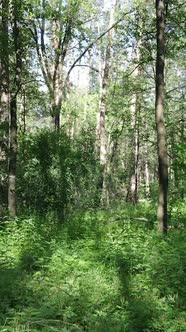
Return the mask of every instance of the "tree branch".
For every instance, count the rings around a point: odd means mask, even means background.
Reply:
[[[47,67],[46,68],[46,63],[44,59],[43,58],[43,53],[41,51],[38,39],[37,27],[36,27],[35,23],[33,24],[34,32],[31,28],[30,30],[32,34],[36,47],[36,49],[38,57],[39,62],[41,66],[41,68],[45,81],[46,84],[50,92],[52,91],[51,84],[51,77]]]
[[[87,67],[94,71],[98,73],[100,73],[100,71],[96,68],[92,66],[84,64],[85,65],[81,64],[79,65],[75,65],[75,67]]]
[[[20,91],[23,85],[24,87],[25,85],[33,82],[37,82],[37,80],[33,79],[25,82],[22,82],[20,83],[18,88],[16,92],[15,91],[14,96],[13,94],[10,100],[11,101],[15,99]]]
[[[111,30],[121,22],[123,21],[125,16],[130,14],[135,11],[133,10],[131,11],[130,11],[124,14],[124,17],[121,18],[113,24],[112,25],[111,27],[99,35],[95,40],[91,42],[73,63],[68,71],[67,75],[66,80],[67,81],[71,72],[76,65],[87,52],[91,47],[103,37]]]

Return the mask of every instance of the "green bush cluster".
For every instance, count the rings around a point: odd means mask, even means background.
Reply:
[[[94,205],[97,200],[96,185],[98,169],[94,154],[94,147],[93,138],[88,132],[84,131],[80,137],[72,141],[62,130],[59,135],[58,133],[46,130],[42,130],[34,134],[32,133],[20,137],[20,144],[18,160],[17,175],[17,196],[18,206],[22,214],[24,208],[26,213],[30,212],[45,213],[53,211],[58,215],[60,219],[63,219],[67,206],[71,204],[81,206],[89,206]]]
[[[185,252],[186,248],[185,235],[185,225],[181,229],[172,227],[165,238],[158,236],[151,226],[147,228],[148,220],[152,224],[153,212],[150,203],[144,203],[131,210],[130,205],[118,205],[109,210],[99,210],[73,211],[68,217],[63,225],[59,225],[57,221],[50,215],[48,219],[39,217],[20,218],[12,222],[8,222],[1,231],[0,244],[1,259],[0,263],[0,330],[4,332],[54,331],[121,332],[184,332],[186,328],[186,293],[185,289],[186,269]],[[175,205],[172,210],[176,209]]]

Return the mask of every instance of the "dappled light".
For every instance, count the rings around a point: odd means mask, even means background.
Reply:
[[[144,222],[132,219],[136,214],[150,219],[149,210],[150,205],[138,205],[132,213],[129,204],[125,204],[109,211],[98,210],[94,211],[77,212],[69,218],[61,229],[58,224],[51,229],[49,220],[40,220],[35,217],[18,221],[12,225],[8,225],[3,232],[0,245],[1,257],[0,291],[1,299],[1,325],[4,331],[13,331],[15,325],[19,331],[90,331],[184,331],[186,325],[184,312],[185,308],[186,296],[184,280],[186,276],[185,247],[185,222],[182,230],[170,231],[165,240],[161,241],[155,231],[147,228]],[[54,235],[58,228],[57,237]],[[153,217],[153,209],[150,215]]]
[[[186,332],[186,196],[185,89],[186,6],[184,0],[127,0],[0,0],[0,332]]]

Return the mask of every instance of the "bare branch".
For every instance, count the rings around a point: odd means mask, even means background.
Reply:
[[[84,64],[79,64],[81,65],[75,65],[75,67],[87,67],[94,71],[98,73],[100,73],[100,71],[96,68],[92,66]]]
[[[33,79],[28,81],[22,82],[21,82],[17,90],[11,98],[10,101],[14,100],[16,98],[22,87],[30,83],[34,82],[38,82],[38,80]]]
[[[45,81],[46,84],[50,92],[52,91],[51,84],[51,76],[47,67],[46,61],[43,58],[43,53],[41,51],[38,39],[37,27],[36,26],[34,22],[33,27],[34,30],[30,29],[31,32],[36,46],[36,49],[38,57],[39,62],[41,66],[41,68]]]
[[[125,16],[130,14],[135,11],[134,10],[130,11],[124,14],[124,17],[121,18],[109,27],[109,29],[108,29],[99,35],[95,40],[91,42],[73,63],[68,71],[67,75],[66,80],[67,81],[70,74],[73,69],[76,65],[87,52],[91,47],[103,37],[116,26],[121,22],[123,21]]]

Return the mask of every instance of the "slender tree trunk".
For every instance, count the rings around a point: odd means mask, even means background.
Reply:
[[[8,207],[10,216],[15,217],[16,215],[16,175],[17,153],[17,96],[20,88],[21,80],[22,59],[21,56],[21,40],[20,31],[18,25],[18,18],[17,11],[20,3],[14,0],[12,12],[13,38],[14,42],[15,60],[15,69],[14,88],[11,94],[10,109],[10,141],[9,164],[9,178],[8,201]]]
[[[16,97],[12,97],[12,99],[10,103],[10,138],[9,167],[9,180],[8,201],[8,205],[9,213],[11,217],[15,217],[16,215],[16,172],[17,152],[17,102]]]
[[[166,130],[164,122],[163,113],[164,89],[164,75],[165,53],[165,0],[156,0],[156,14],[157,36],[157,48],[156,71],[156,93],[155,110],[156,128],[157,132],[158,160],[159,189],[158,199],[158,203],[157,216],[159,227],[160,232],[165,233],[167,232],[167,203],[168,181],[168,160],[167,156],[166,135]]]
[[[185,101],[185,97],[183,91],[182,92],[182,102],[181,119],[181,142],[185,142],[185,108],[186,104]],[[184,173],[183,171],[181,178],[181,189],[180,196],[183,200],[184,198],[185,191],[184,182]]]
[[[127,196],[127,200],[131,201],[134,204],[138,203],[137,202],[138,182],[138,176],[139,156],[139,111],[138,96],[135,94],[132,99],[131,110],[131,127],[132,131],[131,148],[130,169],[131,173],[130,174],[130,181]]]
[[[146,199],[149,199],[150,197],[150,185],[149,172],[149,168],[148,153],[147,143],[145,143],[145,195]]]
[[[135,92],[132,97],[130,110],[131,112],[131,128],[132,130],[131,135],[132,133],[131,142],[131,149],[130,172],[130,181],[128,190],[127,195],[127,200],[131,201],[134,204],[136,204],[138,199],[138,183],[139,163],[140,141],[139,129],[140,111],[141,106],[142,102],[138,92]],[[138,66],[134,71],[133,75],[135,81],[139,81],[142,73],[142,70],[140,66],[141,51],[140,49],[142,41],[142,37],[141,36],[137,42],[136,53],[136,58],[138,62]]]
[[[63,67],[60,62],[57,69],[57,71],[55,81],[53,82],[54,92],[54,99],[52,105],[52,115],[54,119],[54,126],[56,131],[59,131],[60,129],[60,117],[62,102],[62,97],[63,87],[62,80],[61,76],[62,76]]]
[[[1,85],[0,116],[0,156],[1,178],[0,189],[1,203],[7,205],[7,201],[8,185],[7,181],[8,167],[8,152],[9,130],[9,61],[8,38],[8,22],[9,4],[9,0],[1,0],[1,33],[0,37],[1,43],[1,55],[0,59],[1,69],[1,75],[0,79]]]
[[[25,135],[26,131],[26,96],[25,87],[23,90],[23,132]]]
[[[58,131],[60,130],[60,113],[61,105],[59,105],[54,102],[52,105],[52,118],[55,130]]]
[[[107,138],[105,125],[106,105],[106,92],[109,78],[111,61],[111,49],[113,33],[113,30],[109,30],[107,40],[107,44],[105,56],[103,72],[102,77],[100,83],[100,92],[99,111],[97,115],[96,139],[96,151],[99,156],[100,166],[100,172],[99,187],[101,190],[101,201],[102,205],[108,205],[108,191],[106,179],[108,171],[107,162]],[[113,26],[113,21],[115,8],[117,4],[117,0],[113,0],[112,5],[112,9],[110,14],[110,18],[109,27]]]

